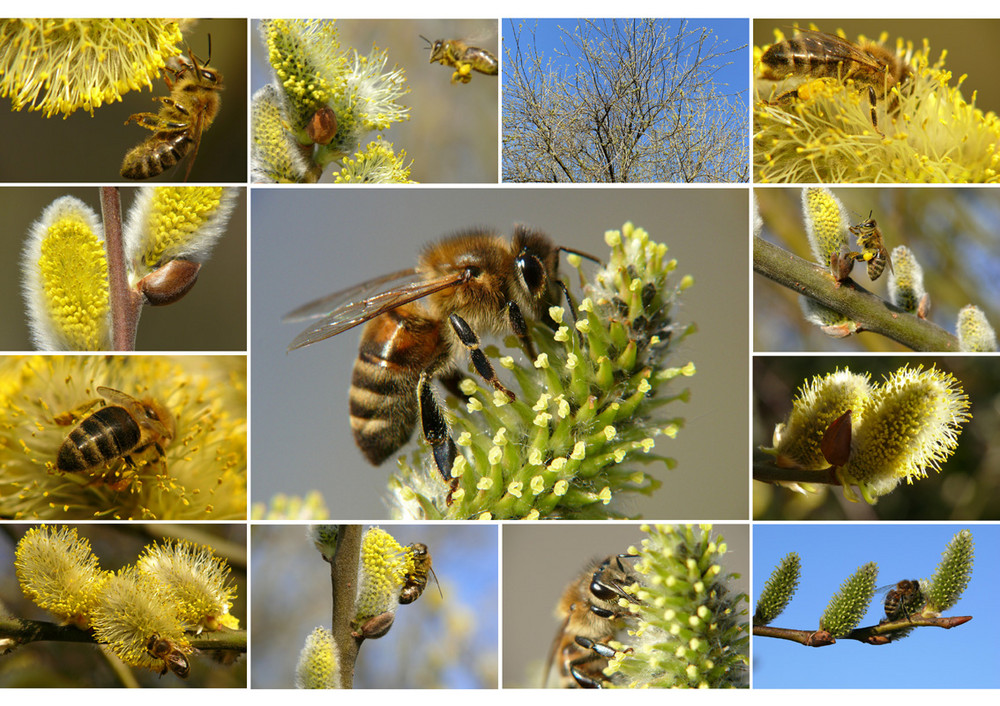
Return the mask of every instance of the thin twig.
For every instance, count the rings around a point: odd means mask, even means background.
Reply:
[[[836,640],[829,632],[822,630],[799,630],[766,626],[753,626],[753,635],[771,637],[792,641],[807,646],[818,647],[835,644]]]
[[[105,186],[100,188],[100,195],[107,253],[111,312],[112,316],[112,348],[117,351],[133,351],[143,302],[142,295],[129,288],[122,233],[122,218],[119,187]]]
[[[890,644],[891,640],[888,636],[894,632],[920,626],[937,627],[948,629],[961,625],[971,620],[973,616],[956,616],[954,617],[913,617],[861,628],[857,628],[840,638],[855,640],[874,645]],[[792,641],[806,646],[819,647],[835,644],[836,640],[829,632],[822,630],[799,630],[766,625],[753,627],[754,636],[770,637]]]
[[[0,638],[12,638],[18,645],[44,641],[57,642],[77,642],[95,644],[96,641],[91,633],[75,627],[43,621],[29,620],[0,615]],[[211,650],[229,650],[239,652],[247,652],[247,633],[241,630],[223,630],[212,632],[205,632],[188,640],[195,649]]]

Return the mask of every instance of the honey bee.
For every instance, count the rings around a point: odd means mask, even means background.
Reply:
[[[430,57],[429,64],[437,62],[456,69],[451,78],[451,83],[469,83],[471,79],[471,70],[487,75],[498,76],[499,68],[499,63],[495,55],[488,50],[477,47],[471,46],[460,40],[437,40],[433,42],[420,34],[430,49]]]
[[[65,472],[88,471],[120,459],[132,468],[135,464],[132,457],[154,448],[162,459],[164,454],[163,445],[172,439],[175,433],[175,423],[172,415],[164,406],[152,399],[138,400],[125,393],[106,387],[97,387],[97,393],[110,402],[83,419],[69,434],[59,448],[56,464],[57,470]]]
[[[629,613],[620,603],[621,599],[635,605],[640,603],[626,588],[634,582],[632,574],[622,561],[637,558],[630,555],[611,555],[604,559],[591,562],[566,588],[558,603],[557,614],[563,621],[551,646],[543,676],[543,687],[547,684],[554,662],[558,664],[559,686],[563,688],[602,688],[609,679],[603,672],[616,651],[608,644],[624,625],[624,619]]]
[[[222,76],[218,71],[208,68],[208,61],[201,65],[189,49],[190,60],[177,56],[168,60],[168,66],[164,73],[164,79],[171,96],[154,98],[164,104],[158,113],[137,113],[130,116],[125,123],[135,122],[155,133],[126,153],[121,169],[121,176],[130,179],[146,179],[157,176],[180,161],[190,152],[190,156],[184,178],[187,181],[199,148],[202,134],[213,123],[221,104]],[[167,75],[173,73],[173,80]]]
[[[761,79],[777,81],[792,77],[820,79],[833,79],[845,82],[851,81],[857,89],[868,93],[872,126],[880,135],[876,109],[877,101],[886,99],[894,87],[902,87],[910,77],[911,68],[886,47],[872,43],[856,44],[839,36],[814,30],[799,29],[796,35],[769,47],[760,59],[764,67]],[[800,96],[797,89],[778,96],[777,103]],[[890,111],[898,107],[898,99],[892,98],[889,105]]]
[[[427,546],[421,543],[415,543],[410,545],[414,559],[414,569],[405,578],[399,600],[399,604],[410,604],[420,597],[426,587],[429,573],[433,577],[440,592],[440,585],[433,570],[431,558]]]
[[[457,451],[430,383],[436,375],[455,381],[457,356],[465,348],[478,374],[496,390],[513,401],[516,396],[501,383],[481,347],[477,330],[498,335],[513,330],[532,361],[536,356],[524,315],[557,329],[547,310],[565,296],[569,302],[569,290],[558,274],[559,251],[571,252],[596,262],[598,258],[554,244],[543,234],[518,224],[510,241],[484,230],[468,230],[425,247],[416,267],[385,275],[303,305],[285,317],[286,321],[318,319],[291,342],[289,351],[312,344],[367,322],[362,334],[349,394],[350,420],[356,444],[370,463],[378,466],[409,440],[418,419],[441,476],[454,492],[459,481],[450,475]]]
[[[887,623],[903,619],[908,619],[922,608],[926,602],[918,580],[903,580],[888,589],[884,601],[884,607]]]
[[[887,264],[891,273],[893,269],[890,255],[885,247],[881,233],[870,213],[869,217],[863,222],[848,229],[856,238],[861,252],[849,252],[848,256],[858,261],[867,261],[867,274],[872,282],[877,280],[881,275]]]
[[[147,652],[152,656],[163,661],[163,666],[159,676],[165,675],[168,670],[184,680],[190,675],[190,664],[184,652],[172,641],[168,638],[162,638],[154,633],[149,639],[146,646]]]

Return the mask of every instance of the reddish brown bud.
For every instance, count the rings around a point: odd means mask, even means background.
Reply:
[[[196,262],[180,259],[176,259],[168,262],[139,281],[137,288],[144,296],[147,302],[154,306],[171,304],[182,298],[194,285],[197,279],[202,264]]]
[[[306,126],[306,132],[309,137],[314,143],[324,145],[328,144],[337,133],[338,124],[335,112],[327,106],[323,106],[313,114]]]

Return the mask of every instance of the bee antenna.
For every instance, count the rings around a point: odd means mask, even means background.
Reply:
[[[428,46],[429,47],[433,46],[433,42],[426,37],[422,35],[417,35],[426,42]]]
[[[564,252],[577,255],[584,258],[596,263],[603,265],[603,261],[596,257],[587,253],[577,250],[570,248],[559,246],[557,250]]]

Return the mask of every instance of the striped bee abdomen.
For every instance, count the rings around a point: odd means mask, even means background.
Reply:
[[[129,412],[121,406],[105,406],[82,421],[65,439],[59,450],[57,458],[57,468],[62,471],[72,472],[90,469],[127,454],[139,444],[141,437],[141,430]]]

